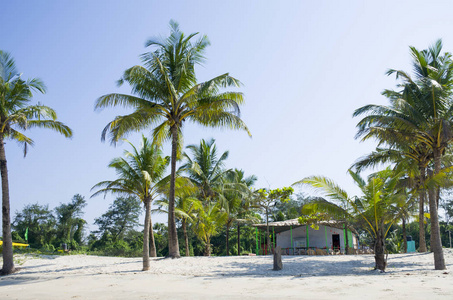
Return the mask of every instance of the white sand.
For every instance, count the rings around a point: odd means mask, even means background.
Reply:
[[[453,299],[453,251],[447,248],[444,252],[448,270],[444,271],[435,271],[433,265],[433,257],[432,253],[389,255],[389,266],[386,273],[373,272],[374,260],[373,255],[347,256],[283,256],[283,271],[272,271],[272,256],[246,257],[195,257],[176,259],[152,259],[150,272],[141,272],[142,262],[140,258],[123,258],[76,255],[72,256],[45,256],[38,258],[30,256],[17,256],[22,263],[21,271],[12,275],[0,278],[0,299],[251,299],[422,299]]]

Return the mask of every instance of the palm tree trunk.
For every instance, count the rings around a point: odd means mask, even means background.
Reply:
[[[172,143],[171,162],[171,167],[170,188],[169,195],[168,218],[168,230],[169,238],[168,242],[169,252],[168,256],[172,258],[180,258],[179,245],[178,238],[176,229],[175,210],[175,192],[176,170],[177,149],[178,145],[178,129],[176,125],[173,125],[171,128]]]
[[[381,224],[380,228],[376,231],[375,252],[375,270],[378,269],[382,271],[385,271],[386,266],[385,257],[385,242],[383,230],[383,224]]]
[[[227,222],[226,227],[226,256],[229,256],[229,225]]]
[[[407,253],[407,238],[406,225],[406,221],[404,217],[402,219],[402,226],[403,242],[403,253]]]
[[[149,244],[150,224],[150,220],[151,210],[150,199],[146,198],[144,199],[145,213],[144,236],[143,241],[143,271],[146,271],[150,269],[149,258]]]
[[[0,169],[2,184],[2,223],[3,245],[2,256],[3,254],[3,266],[0,273],[4,275],[10,274],[16,271],[14,264],[13,258],[12,239],[11,233],[10,210],[9,188],[6,156],[4,144],[3,136],[0,135]]]
[[[237,227],[237,243],[238,255],[241,255],[240,239],[240,225],[238,222]]]
[[[205,256],[210,256],[211,252],[211,249],[210,238],[207,238],[206,244],[205,247]]]
[[[186,225],[186,220],[184,217],[182,220],[182,226],[184,234],[185,242],[185,248],[186,256],[190,256],[189,240],[188,237]]]
[[[434,197],[429,197],[430,218],[431,224],[431,249],[434,254],[434,262],[436,270],[442,270],[446,269],[441,240],[439,223],[437,205],[437,191],[433,191]],[[441,150],[437,147],[433,149],[434,163],[434,175],[439,174],[441,169]]]
[[[426,175],[426,169],[423,165],[419,167],[420,173],[420,190],[419,211],[419,252],[427,252],[425,236],[424,211],[424,206],[426,193],[424,188]]]
[[[157,257],[157,253],[155,244],[155,240],[154,236],[152,220],[151,214],[150,212],[149,220],[150,226],[149,224],[150,242],[150,257]],[[151,206],[151,200],[150,202],[150,208]],[[150,210],[151,212],[151,209]]]

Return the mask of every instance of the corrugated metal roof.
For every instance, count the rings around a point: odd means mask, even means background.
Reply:
[[[276,232],[280,232],[285,231],[290,229],[290,227],[295,227],[304,226],[308,224],[300,224],[298,218],[295,219],[285,220],[286,221],[269,222],[269,227],[274,227],[276,231]],[[330,220],[326,220],[328,221],[320,221],[315,223],[318,225],[323,225],[337,228],[341,229],[344,228],[344,221]],[[261,230],[265,230],[267,228],[267,224],[265,223],[261,223],[259,224],[252,224],[252,226],[256,227]],[[348,228],[355,233],[358,234],[357,232],[352,226],[348,225]]]
[[[276,227],[296,226],[301,226],[307,224],[300,224],[298,218],[295,219],[285,220],[286,221],[269,222],[269,226]],[[340,221],[332,220],[328,220],[330,221],[321,221],[317,222],[317,224],[322,225],[337,225],[344,224],[344,222]],[[266,227],[267,225],[266,223],[262,223],[260,224],[254,224],[251,226],[260,227]]]

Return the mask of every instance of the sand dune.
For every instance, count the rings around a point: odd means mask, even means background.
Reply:
[[[81,255],[36,257],[29,255],[17,256],[21,264],[21,271],[13,275],[0,278],[0,299],[240,299],[382,299],[453,299],[452,275],[449,270],[453,268],[453,251],[446,248],[445,253],[448,271],[433,271],[433,257],[431,253],[389,255],[389,266],[385,274],[373,270],[374,260],[373,255],[347,256],[283,256],[283,271],[272,271],[272,256],[246,257],[193,257],[177,259],[152,259],[150,272],[141,272],[141,258],[102,257]]]

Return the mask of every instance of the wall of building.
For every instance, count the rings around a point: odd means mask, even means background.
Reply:
[[[343,229],[336,228],[322,225],[319,225],[319,229],[317,231],[309,226],[300,226],[292,229],[293,243],[295,247],[306,247],[307,239],[307,228],[308,230],[308,239],[309,247],[326,248],[326,235],[327,237],[327,247],[332,249],[332,235],[338,234],[340,238],[340,244],[343,249],[344,245],[344,233]],[[276,242],[277,246],[284,248],[292,248],[291,243],[291,231],[289,230],[276,234],[277,241]],[[349,242],[350,246],[354,245],[354,247],[357,247],[357,240],[355,236],[349,232]]]

